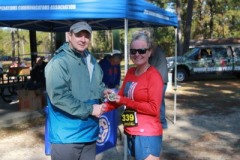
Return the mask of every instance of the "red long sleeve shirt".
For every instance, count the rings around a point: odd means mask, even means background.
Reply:
[[[106,103],[108,111],[122,105],[125,105],[127,109],[131,109],[137,111],[137,117],[138,125],[133,127],[124,127],[125,131],[126,132],[131,135],[136,135],[153,136],[162,135],[162,127],[160,121],[160,109],[162,98],[163,81],[161,76],[159,72],[155,68],[150,66],[147,71],[142,74],[138,76],[135,75],[135,67],[129,69],[125,77],[124,81],[120,90],[118,94],[121,96],[120,101],[118,104],[110,102]]]

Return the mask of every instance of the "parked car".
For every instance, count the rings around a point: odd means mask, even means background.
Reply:
[[[176,59],[177,59],[177,73],[176,78],[178,82],[182,82],[187,80],[190,77],[194,75],[198,75],[223,74],[233,74],[240,78],[240,44],[238,45],[215,45],[199,47],[195,47],[191,49],[186,53],[182,56],[178,56]],[[167,57],[168,65],[168,70],[173,73],[173,77],[174,79],[175,68],[175,57]]]

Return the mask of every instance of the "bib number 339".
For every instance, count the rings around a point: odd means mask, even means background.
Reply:
[[[128,110],[128,109],[126,110],[122,113],[121,118],[122,122],[125,127],[130,127],[137,126],[137,115],[136,111],[132,110]]]

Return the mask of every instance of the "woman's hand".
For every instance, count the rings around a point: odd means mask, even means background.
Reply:
[[[103,93],[105,98],[107,98],[108,95],[112,93],[113,93],[115,92],[111,89],[105,89]]]
[[[101,116],[105,111],[105,106],[106,108],[105,104],[94,104],[93,106],[93,110],[91,115],[96,116],[94,117],[100,118]]]
[[[120,102],[121,96],[117,95],[113,98],[115,98],[115,102],[118,103]]]
[[[104,97],[109,101],[119,103],[120,101],[121,96],[118,95],[114,90],[110,89],[106,89],[105,91],[104,89]]]

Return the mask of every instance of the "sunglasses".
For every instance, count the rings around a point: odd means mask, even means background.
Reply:
[[[141,49],[130,49],[130,54],[133,55],[134,55],[138,52],[140,54],[145,54],[148,49],[149,51],[149,48],[143,48]]]

